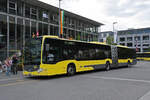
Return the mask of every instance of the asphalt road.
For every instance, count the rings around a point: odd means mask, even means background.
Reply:
[[[100,71],[92,72],[80,73],[72,77],[68,77],[63,75],[59,76],[48,77],[40,78],[31,78],[17,77],[5,79],[0,79],[0,100],[150,100],[150,62],[138,62],[138,64],[129,68],[124,68],[114,69],[107,72],[108,71]]]

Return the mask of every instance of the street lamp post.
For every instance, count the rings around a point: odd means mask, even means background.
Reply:
[[[61,21],[60,23],[60,17],[61,5],[61,1],[63,0],[59,0],[59,31],[58,36],[60,37],[61,36],[60,31],[61,26],[60,25]]]
[[[114,43],[117,43],[117,32],[115,32],[115,28],[114,25],[118,23],[117,22],[113,22],[113,27],[114,39]]]

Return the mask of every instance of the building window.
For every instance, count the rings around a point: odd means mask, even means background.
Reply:
[[[9,13],[14,14],[16,14],[17,6],[16,0],[9,0]]]
[[[23,19],[18,18],[17,21],[17,47],[18,51],[20,49],[22,49],[23,45]]]
[[[31,8],[31,18],[33,19],[37,19],[37,9],[35,8]]]
[[[7,52],[6,54],[7,48],[7,17],[3,15],[0,15],[0,56],[1,54],[0,61],[1,61],[5,59],[7,55],[6,56]]]
[[[29,40],[27,39],[31,37],[30,30],[30,22],[31,21],[27,20],[25,22],[25,39]]]
[[[39,23],[39,29],[38,27],[39,31],[39,35],[41,36],[44,35],[48,35],[48,24]],[[58,30],[58,29],[57,28],[57,30]],[[53,34],[53,33],[52,32],[52,34]]]
[[[127,43],[128,48],[129,47],[132,47],[134,45],[131,43]]]
[[[125,41],[125,39],[126,38],[122,37],[120,39],[121,42]]]
[[[57,36],[58,36],[58,30],[59,30],[57,26],[54,26],[54,35]]]
[[[48,22],[48,17],[49,19],[48,15],[48,11],[43,11],[42,18],[43,16],[43,21]]]
[[[143,46],[145,46],[149,47],[149,44],[143,44]]]
[[[63,37],[66,38],[66,33],[67,31],[65,27],[63,30]]]
[[[74,35],[75,31],[73,30],[69,30],[69,38],[71,39],[75,39],[75,33]],[[83,39],[83,38],[82,37],[82,39]]]
[[[83,34],[83,41],[86,41],[86,34],[85,33],[81,33]]]
[[[48,15],[48,11],[47,11],[43,9],[39,9],[39,20],[42,21],[48,22],[48,17],[49,19]]]
[[[16,38],[16,29],[15,18],[13,17],[9,17],[9,39],[10,43],[9,48],[10,46],[10,50],[15,50],[16,48],[15,49],[16,45],[16,40],[15,42]]]
[[[149,40],[149,36],[143,36],[143,40]]]
[[[30,18],[30,6],[26,4],[25,7],[25,17]]]
[[[54,24],[57,24],[58,26],[59,21],[58,17],[60,16],[56,13],[51,13],[50,16],[50,22]]]
[[[17,15],[22,16],[23,14],[23,3],[19,0],[18,0],[17,5]]]
[[[7,12],[7,0],[0,0],[0,12]]]
[[[43,34],[42,22],[41,24],[40,22],[38,26],[39,32],[39,36],[42,36]]]
[[[100,42],[104,42],[103,39],[100,39]]]
[[[71,27],[74,28],[75,28],[75,20],[73,18],[72,21]],[[83,28],[82,26],[82,30],[83,32]]]
[[[36,30],[36,22],[33,22],[32,20],[31,25],[31,31],[32,35],[37,33]]]
[[[35,19],[37,19],[37,8],[33,6],[31,6],[27,4],[25,6],[25,17]]]
[[[97,41],[98,40],[98,36],[96,35],[94,35],[94,41]]]
[[[140,44],[136,44],[133,46],[138,47],[136,46],[140,47],[142,45]]]
[[[127,37],[127,41],[132,41],[132,37]]]
[[[43,33],[44,35],[48,35],[48,24],[43,24]]]
[[[50,35],[54,35],[54,26],[51,25],[50,28]]]
[[[66,28],[68,23],[67,20],[67,16],[64,16],[64,25]]]
[[[141,40],[140,36],[137,36],[133,39],[136,41],[140,41]]]
[[[78,30],[77,33],[76,40],[80,40],[81,38],[81,34]],[[86,34],[86,38],[87,40],[87,36]]]
[[[141,52],[141,48],[137,48],[137,51],[135,52]]]
[[[103,32],[101,35],[101,38],[105,37],[104,36]]]
[[[121,43],[119,44],[125,46],[125,43]]]
[[[103,36],[103,37],[107,37],[107,36],[106,32]]]

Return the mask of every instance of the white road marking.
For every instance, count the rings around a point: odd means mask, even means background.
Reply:
[[[146,83],[150,84],[150,81],[148,80],[139,80],[135,79],[123,78],[111,77],[107,77],[95,76],[91,76],[87,75],[86,77],[98,79],[111,80],[115,80],[124,81],[135,82],[139,82]],[[150,100],[150,91],[145,94],[145,95],[138,99],[139,100]]]
[[[4,87],[11,86],[19,85],[32,82],[35,82],[36,80],[25,81],[23,80],[19,82],[10,83],[6,84],[0,84],[0,87]]]
[[[150,100],[150,91],[147,93],[139,99],[137,100]]]
[[[19,79],[21,78],[8,78],[6,79],[0,79],[0,81],[6,81]]]
[[[122,78],[112,77],[108,77],[94,76],[89,76],[88,74],[88,77],[93,78],[100,79],[113,80],[127,81],[134,82],[138,82],[149,83],[150,85],[150,80],[140,80],[127,78]]]

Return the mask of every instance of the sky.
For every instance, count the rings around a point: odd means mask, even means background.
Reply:
[[[117,30],[124,30],[134,28],[134,29],[141,28],[150,27],[150,0],[62,0],[61,3],[61,8],[63,9],[71,12],[82,16],[93,20],[104,24],[106,24],[101,27],[101,31],[113,31],[113,22],[117,22],[114,26],[116,31]],[[54,6],[57,7],[59,6],[59,0],[39,0]]]

